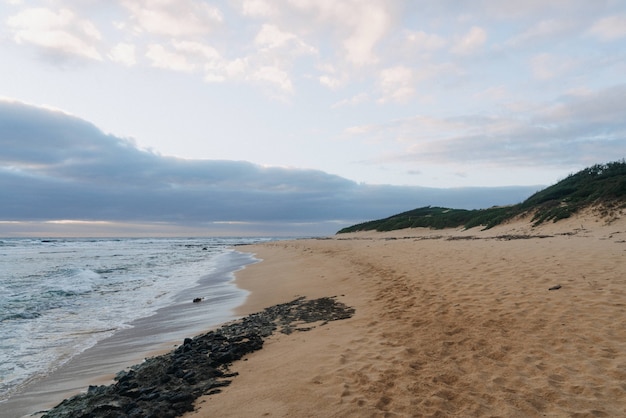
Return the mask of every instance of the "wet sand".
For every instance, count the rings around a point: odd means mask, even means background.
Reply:
[[[85,392],[89,385],[106,385],[112,383],[114,377],[118,372],[142,361],[146,358],[167,352],[181,344],[185,338],[204,332],[234,318],[234,314],[225,307],[238,305],[245,300],[245,292],[236,292],[218,296],[220,301],[213,300],[209,297],[201,303],[192,303],[194,297],[210,295],[216,292],[215,281],[222,282],[232,281],[234,271],[256,261],[248,254],[233,252],[222,258],[222,264],[213,272],[202,279],[193,288],[183,289],[171,305],[157,311],[155,315],[134,321],[131,328],[122,330],[107,338],[100,341],[94,346],[76,356],[63,366],[25,388],[22,392],[16,394],[0,405],[0,417],[13,418],[31,416],[35,413],[52,408],[63,400],[81,392]]]
[[[483,232],[477,229],[436,231],[419,229],[380,233],[359,233],[320,239],[276,242],[241,248],[264,260],[237,273],[237,285],[252,292],[238,313],[247,314],[300,296],[315,297],[333,296],[357,310],[352,318],[318,327],[308,332],[271,337],[262,350],[233,365],[232,370],[240,373],[222,393],[197,400],[197,410],[186,417],[323,417],[488,416],[525,417],[605,417],[626,416],[626,265],[626,219],[616,220],[609,225],[589,214],[532,229],[527,219]]]

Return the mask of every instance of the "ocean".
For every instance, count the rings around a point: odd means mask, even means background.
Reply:
[[[232,250],[234,245],[267,241],[273,238],[235,238],[143,239],[0,239],[0,407],[13,396],[22,392],[100,342],[112,339],[117,335],[132,335],[133,328],[144,322],[141,338],[143,343],[157,345],[171,338],[176,339],[235,318],[232,310],[245,301],[246,292],[233,285],[233,271],[254,261],[253,256]],[[150,318],[160,313],[157,330],[149,332]],[[202,298],[201,303],[193,303],[194,298]]]

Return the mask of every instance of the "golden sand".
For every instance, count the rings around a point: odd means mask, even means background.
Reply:
[[[484,231],[410,229],[386,233],[359,233],[338,236],[328,239],[286,241],[242,248],[264,260],[236,274],[238,284],[252,292],[240,314],[251,313],[301,295],[312,298],[330,295],[357,309],[353,318],[319,326],[311,331],[271,337],[264,348],[232,366],[240,374],[219,394],[198,399],[197,410],[186,417],[389,417],[420,416],[585,417],[626,417],[626,218],[607,225],[589,214],[533,229],[526,220]]]

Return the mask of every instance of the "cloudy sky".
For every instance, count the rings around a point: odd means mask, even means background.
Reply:
[[[329,231],[342,222],[364,220],[431,203],[473,207],[517,202],[541,185],[548,185],[586,166],[626,157],[626,3],[621,0],[528,0],[520,3],[495,0],[220,0],[0,0],[0,182],[5,197],[0,207],[0,235],[16,233],[29,220],[29,233],[46,233],[50,221],[67,230],[95,220],[105,229],[114,224],[128,229],[141,220],[179,226],[203,221],[234,225],[288,221]]]

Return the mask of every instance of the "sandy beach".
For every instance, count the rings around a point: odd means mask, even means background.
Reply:
[[[241,248],[264,260],[237,273],[237,284],[252,292],[239,313],[243,315],[301,296],[311,298],[332,296],[357,310],[352,318],[319,326],[310,331],[270,337],[263,349],[234,364],[232,370],[240,373],[222,393],[196,400],[196,410],[185,417],[401,417],[408,416],[609,417],[626,416],[626,224],[622,218],[608,224],[589,213],[533,229],[526,219],[485,231],[407,229],[388,233],[354,233],[329,238],[277,242]]]

